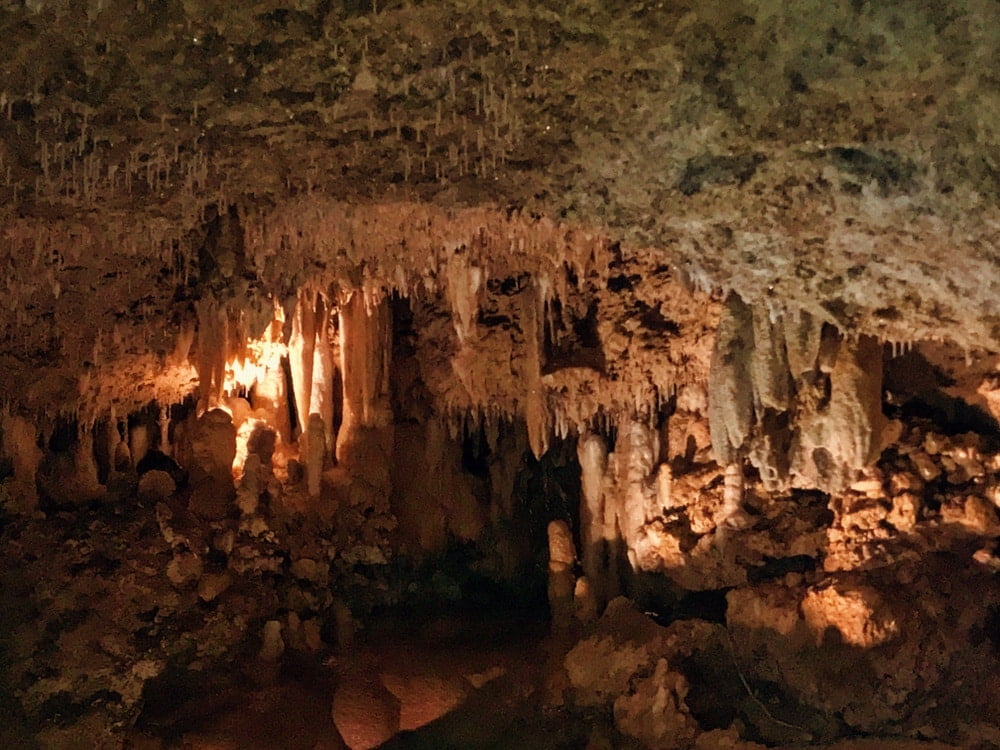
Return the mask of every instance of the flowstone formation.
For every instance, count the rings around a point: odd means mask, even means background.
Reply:
[[[0,345],[0,687],[0,745],[15,747],[273,746],[300,736],[302,748],[510,741],[596,747],[735,748],[822,746],[863,737],[929,747],[1000,747],[1000,717],[992,705],[1000,648],[1000,350],[997,86],[1000,28],[989,0],[883,6],[860,2],[491,3],[474,0],[159,2],[34,0],[0,3],[0,261],[4,265]],[[266,724],[270,700],[322,707],[308,722],[279,736],[244,737],[236,705]]]

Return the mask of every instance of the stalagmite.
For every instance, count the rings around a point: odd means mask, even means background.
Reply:
[[[750,362],[753,343],[753,315],[749,307],[734,293],[730,293],[724,304],[713,349],[709,375],[709,399],[708,410],[713,450],[719,465],[727,465],[735,462],[750,433],[753,415],[753,394],[750,376]]]
[[[254,515],[258,509],[259,500],[262,489],[262,483],[261,479],[262,469],[260,457],[255,454],[250,454],[243,465],[243,473],[236,494],[236,505],[244,515]]]
[[[645,547],[643,529],[647,522],[657,517],[661,512],[657,505],[657,491],[651,480],[659,453],[658,438],[654,430],[642,422],[633,419],[620,426],[618,440],[615,447],[615,454],[617,487],[614,496],[615,513],[618,527],[627,548],[628,557],[633,570],[645,569],[650,555],[656,552]],[[607,504],[612,498],[606,498]]]
[[[561,520],[554,520],[549,523],[547,528],[549,553],[548,574],[548,594],[553,630],[562,633],[568,629],[574,616],[576,579],[573,570],[576,558],[571,529],[566,522]]]
[[[161,407],[158,425],[160,433],[159,438],[159,450],[166,455],[171,455],[171,446],[169,434],[170,420],[170,413],[168,407]]]
[[[111,473],[122,470],[118,463],[118,457],[119,449],[122,439],[117,420],[113,408],[105,424],[105,437],[106,445],[105,449],[107,454],[109,465],[109,472]]]
[[[232,467],[236,452],[236,429],[229,414],[221,409],[212,409],[198,418],[190,434],[189,459],[186,463],[192,489],[190,502],[192,510],[201,517],[210,520],[219,520],[230,512],[235,495],[232,473]]]
[[[38,497],[36,486],[36,474],[43,455],[37,444],[37,433],[34,426],[25,417],[7,414],[3,421],[3,452],[12,461],[13,477],[5,482],[10,497],[10,509],[18,512],[31,513],[37,505]]]
[[[127,433],[127,427],[124,422],[119,425],[115,425],[114,430],[118,439],[114,441],[116,446],[113,456],[113,464],[116,471],[125,472],[133,467],[129,446],[127,441],[121,437]]]
[[[309,495],[313,497],[319,497],[321,486],[321,479],[326,451],[324,420],[319,414],[314,413],[309,416],[307,428],[306,451],[306,470],[307,484]]]
[[[129,431],[129,447],[133,468],[145,457],[150,448],[149,426],[144,423],[139,423],[132,426]]]
[[[82,501],[94,499],[104,494],[105,488],[99,481],[97,465],[94,450],[94,437],[93,430],[89,428],[81,428],[78,433],[77,442],[73,450],[73,476],[69,483],[75,490],[78,500]]]
[[[292,439],[284,371],[278,362],[276,367],[268,367],[265,372],[264,377],[257,380],[253,395],[253,402],[256,410],[260,412],[262,417],[267,424],[272,427],[283,442],[290,443]]]
[[[608,553],[609,533],[605,526],[605,514],[603,485],[607,467],[607,450],[604,439],[598,435],[589,432],[580,436],[577,445],[577,453],[581,471],[581,492],[580,515],[583,572],[589,583],[590,591],[599,608],[603,606],[613,594],[608,576],[606,558]]]
[[[600,613],[600,608],[592,587],[586,575],[579,577],[576,581],[574,593],[575,616],[582,624],[588,624],[596,620]]]

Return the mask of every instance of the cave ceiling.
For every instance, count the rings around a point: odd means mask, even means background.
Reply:
[[[176,354],[195,301],[210,297],[265,312],[311,282],[376,292],[444,289],[471,269],[497,281],[527,273],[558,290],[568,270],[606,290],[610,278],[624,278],[642,301],[602,306],[621,320],[640,317],[678,289],[729,290],[774,312],[804,311],[841,329],[899,343],[939,337],[966,349],[996,349],[1000,336],[1000,213],[995,205],[1000,188],[1000,27],[996,2],[745,1],[669,2],[569,0],[500,4],[478,0],[392,1],[3,0],[0,4],[0,255],[4,267],[0,378],[9,399],[29,406],[101,398],[101,373],[112,367],[137,389],[135,401],[176,397],[195,377]]]

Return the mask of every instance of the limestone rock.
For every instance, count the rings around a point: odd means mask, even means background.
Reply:
[[[904,492],[892,497],[892,508],[885,519],[901,532],[906,533],[913,531],[916,527],[922,502],[917,494],[910,492]]]
[[[377,674],[363,669],[350,671],[342,676],[334,694],[332,709],[333,720],[345,743],[352,750],[371,750],[386,742],[400,731],[401,706],[398,698],[383,685]]]
[[[447,675],[433,674],[397,674],[391,671],[382,672],[381,680],[385,687],[399,701],[400,707],[399,729],[404,731],[416,729],[440,718],[459,706],[466,700],[468,693],[466,682],[460,674]]]
[[[634,737],[648,747],[666,750],[682,750],[690,747],[699,730],[698,724],[691,715],[684,701],[688,691],[688,681],[680,674],[671,670],[665,659],[659,659],[651,676],[639,681],[632,694],[620,696],[614,703],[614,715],[616,727],[624,734]]]
[[[231,573],[226,572],[215,574],[206,574],[202,576],[198,582],[198,595],[201,600],[207,602],[213,601],[230,587],[233,581]]]
[[[188,468],[192,488],[191,509],[200,516],[209,520],[222,519],[232,510],[235,493],[232,472],[232,467],[236,452],[236,430],[229,414],[219,409],[213,409],[202,415],[195,424],[190,436],[190,464]]]
[[[831,629],[836,632],[842,642],[862,648],[871,648],[885,643],[895,638],[899,633],[899,625],[891,610],[887,607],[879,593],[870,587],[860,586],[847,587],[833,585],[811,588],[804,597],[801,607],[805,622],[815,635],[817,645],[821,645]]]
[[[173,495],[176,490],[176,483],[169,473],[164,471],[155,470],[147,472],[140,477],[137,490],[140,499],[148,502],[155,503],[164,501]]]
[[[665,650],[667,631],[636,610],[633,604],[620,596],[608,604],[593,633],[576,644],[566,655],[564,664],[574,695],[575,703],[586,706],[610,706],[618,696],[627,693],[630,680],[636,673],[653,666]]]
[[[191,552],[184,552],[177,550],[166,568],[166,574],[171,583],[178,587],[185,587],[195,582],[201,577],[203,569],[203,562],[199,556]]]

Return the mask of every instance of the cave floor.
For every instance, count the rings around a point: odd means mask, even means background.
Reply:
[[[374,624],[357,645],[324,660],[293,654],[270,684],[234,686],[200,712],[179,696],[175,710],[159,717],[154,731],[135,734],[134,747],[165,747],[189,750],[249,750],[279,748],[313,750],[345,747],[329,710],[338,693],[351,695],[364,706],[367,722],[378,723],[377,711],[372,710],[382,696],[372,693],[372,677],[398,699],[399,731],[383,748],[573,748],[585,746],[594,727],[594,719],[545,705],[545,677],[554,655],[552,641],[546,637],[547,624],[515,616],[496,618],[445,616],[416,624],[392,616]]]
[[[458,614],[415,623],[395,616],[374,623],[363,640],[340,656],[324,659],[294,654],[285,660],[279,672],[270,676],[251,671],[251,679],[209,698],[200,695],[194,703],[178,695],[174,710],[158,717],[154,726],[132,734],[128,746],[136,750],[340,750],[349,746],[340,735],[331,713],[338,691],[353,693],[369,730],[379,732],[379,696],[370,693],[373,679],[398,697],[399,729],[391,739],[376,746],[390,750],[552,750],[578,748],[593,750],[641,750],[642,744],[617,732],[611,713],[565,705],[557,696],[564,686],[557,667],[570,643],[548,633],[548,624],[516,617],[491,619]],[[785,745],[777,750],[955,750],[955,746],[912,739],[869,738],[843,739],[833,744]],[[764,747],[752,744],[697,744],[698,750]]]

